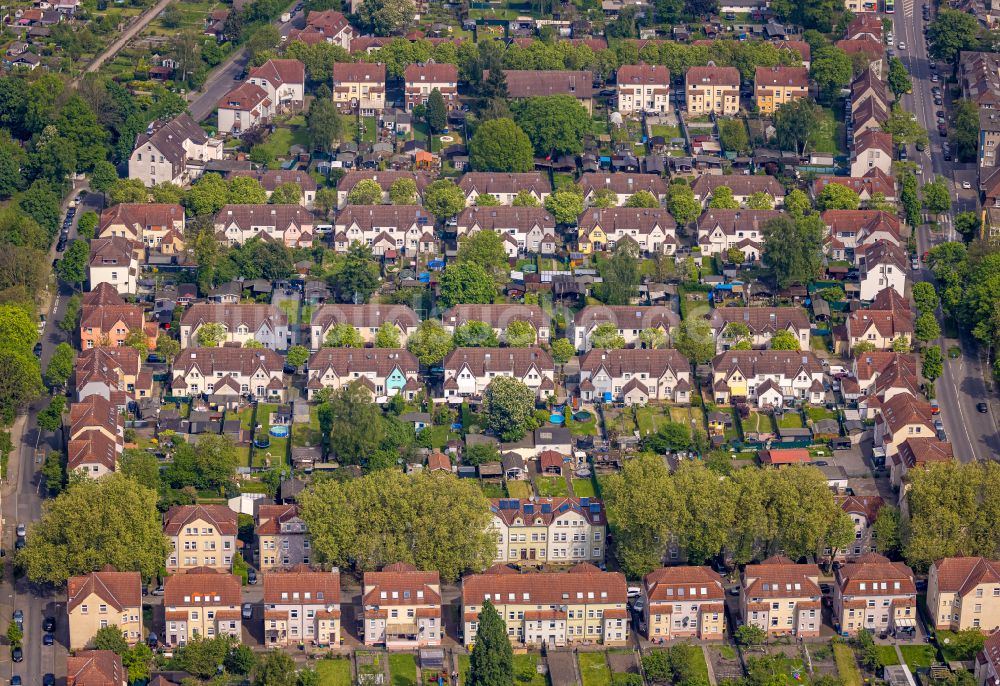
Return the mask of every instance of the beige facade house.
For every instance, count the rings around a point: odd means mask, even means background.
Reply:
[[[883,497],[875,495],[842,495],[834,497],[836,502],[851,518],[855,533],[854,540],[842,550],[838,550],[836,555],[838,559],[845,558],[849,561],[853,561],[862,555],[871,552],[877,552],[878,543],[873,533],[873,527],[879,511],[884,504]],[[833,554],[832,550],[826,549],[826,555]]]
[[[766,631],[769,636],[790,635],[801,637],[818,636],[822,622],[821,599],[822,595],[819,585],[820,570],[816,564],[797,564],[782,556],[773,556],[756,565],[747,565],[742,574],[742,585],[740,597],[740,615],[743,623],[754,625]]]
[[[255,532],[258,540],[259,568],[263,572],[295,567],[309,564],[312,556],[311,542],[307,525],[300,515],[298,506],[293,504],[261,505],[258,509],[256,517],[257,522]]]
[[[982,651],[977,655],[974,672],[976,683],[980,686],[996,686],[1000,681],[1000,632],[994,632],[985,639]]]
[[[207,323],[217,323],[222,325],[224,330],[223,344],[244,344],[248,341],[254,340],[271,350],[283,351],[289,346],[288,315],[276,306],[269,304],[247,303],[226,304],[220,303],[195,303],[184,312],[180,324],[180,340],[182,348],[198,346],[198,330]]]
[[[340,646],[341,637],[340,579],[339,572],[328,572],[314,571],[306,565],[298,565],[286,571],[270,571],[263,575],[264,634],[266,646],[291,646],[305,643],[321,647]]]
[[[132,645],[144,639],[142,616],[142,581],[139,572],[118,572],[107,566],[104,570],[77,577],[70,577],[67,582],[67,611],[69,630],[69,648],[74,651],[86,647],[100,629],[109,626],[117,626],[128,644]]]
[[[419,571],[411,565],[404,563],[395,563],[385,567],[379,572],[367,572],[364,576],[362,598],[365,645],[381,645],[390,650],[411,650],[422,647],[440,646],[444,635],[440,579],[437,571]]]
[[[769,114],[773,112],[783,105],[807,96],[809,88],[809,73],[806,67],[777,66],[773,67],[767,67],[757,66],[754,81],[756,105],[761,112]]]
[[[670,71],[666,66],[658,65],[637,64],[639,65],[622,65],[617,72],[617,87],[618,111],[624,115],[633,115],[644,113],[664,114],[670,112]]]
[[[481,398],[490,382],[498,376],[512,377],[525,383],[535,394],[540,399],[555,391],[553,359],[548,353],[539,347],[517,348],[466,348],[455,348],[443,359],[444,376],[443,391],[444,397],[449,403],[458,404],[469,398]]]
[[[546,246],[556,245],[556,222],[552,215],[543,207],[483,206],[485,207],[468,207],[458,215],[455,230],[460,241],[462,236],[472,235],[480,231],[494,231],[503,238],[505,251],[509,258],[524,254],[550,252]]]
[[[618,241],[631,240],[637,245],[641,253],[650,255],[661,254],[673,255],[677,250],[676,222],[667,210],[659,208],[636,208],[616,207],[607,209],[595,208],[587,209],[578,221],[577,238],[579,251],[585,254],[590,254],[596,251],[613,250]]]
[[[606,512],[602,501],[584,496],[529,499],[508,498],[492,500],[490,509],[493,517],[490,527],[497,535],[496,563],[547,564],[574,564],[582,562],[603,562],[606,548],[607,528]]]
[[[181,646],[193,640],[197,636],[208,638],[222,635],[234,637],[238,643],[242,635],[241,600],[241,586],[239,576],[204,567],[189,569],[186,573],[168,576],[165,582],[163,603],[166,628],[163,642],[169,646]]]
[[[426,105],[433,90],[438,90],[442,95],[446,107],[449,111],[458,105],[458,68],[452,64],[438,64],[431,61],[421,64],[411,64],[407,66],[403,74],[404,84],[405,108],[407,112],[412,112],[414,107],[421,104]]]
[[[237,513],[224,505],[178,505],[169,509],[164,516],[164,532],[174,547],[167,560],[166,569],[172,573],[208,568],[223,571],[230,571],[236,549],[236,539],[238,531]]]
[[[250,395],[272,401],[284,401],[286,396],[283,372],[284,359],[271,349],[227,348],[189,348],[182,350],[173,363],[171,386],[171,394],[178,397],[196,397],[204,393],[224,404],[237,404]]]
[[[222,159],[224,143],[221,139],[209,137],[205,132],[188,114],[184,113],[169,121],[154,121],[147,130],[137,136],[134,149],[130,157],[128,178],[142,180],[145,185],[150,187],[159,183],[168,182],[184,185],[198,178],[203,173],[206,162]]]
[[[763,247],[763,238],[764,228],[768,222],[781,215],[781,211],[775,210],[724,209],[708,209],[699,218],[697,222],[699,247],[703,255],[725,255],[730,248],[737,248],[742,252],[744,261],[753,262],[759,260]]]
[[[334,63],[333,68],[333,100],[339,110],[349,113],[356,112],[362,116],[374,116],[385,108],[386,74],[385,64],[358,62],[356,63]]]
[[[141,243],[117,235],[103,238],[96,238],[91,241],[88,265],[88,281],[90,290],[94,290],[99,286],[106,283],[115,288],[119,294],[133,294],[137,292],[140,260],[144,255],[144,249]]]
[[[977,557],[952,557],[934,561],[928,572],[926,607],[936,629],[956,631],[978,628],[986,632],[993,632],[1000,628],[1000,561]]]
[[[677,638],[694,638],[698,640],[722,640],[725,632],[725,589],[720,575],[708,566],[674,566],[656,569],[644,577],[646,603],[643,612],[647,638],[652,641],[671,640]]]
[[[739,111],[739,101],[740,73],[735,67],[717,67],[712,62],[707,66],[695,66],[688,69],[686,76],[685,90],[687,105],[687,113],[693,117],[713,113],[720,115],[736,115]]]
[[[511,567],[496,565],[483,574],[466,576],[462,581],[463,629],[462,638],[465,646],[470,647],[475,643],[479,614],[486,600],[490,601],[505,621],[509,638],[513,644],[534,647],[561,647],[569,645],[599,643],[606,646],[624,646],[628,639],[627,585],[622,573],[603,572],[591,564],[582,563],[565,572],[520,573]]]
[[[874,633],[914,630],[917,622],[916,591],[912,570],[901,562],[892,562],[878,553],[867,553],[837,569],[832,608],[835,625],[841,634],[854,635],[861,629],[866,629]]]
[[[629,349],[607,350],[594,348],[580,357],[580,381],[579,390],[581,399],[588,402],[609,399],[629,405],[642,405],[651,400],[684,403],[689,402],[691,390],[691,375],[689,362],[675,349]]]
[[[379,304],[324,304],[313,311],[310,326],[310,349],[316,351],[322,347],[331,329],[338,324],[346,323],[352,325],[366,343],[374,341],[380,327],[385,323],[391,323],[397,331],[401,345],[405,346],[409,337],[419,327],[420,319],[414,310],[405,305]]]

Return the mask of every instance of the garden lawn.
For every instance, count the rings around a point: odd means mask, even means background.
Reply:
[[[527,684],[527,686],[547,686],[549,682],[546,675],[537,673],[539,656],[535,654],[517,654],[513,656],[513,663],[515,679],[518,684]],[[525,675],[532,674],[531,681],[523,681],[519,678],[522,674]],[[459,656],[460,674],[461,672],[463,656]],[[463,678],[461,683],[464,685],[467,681]],[[468,663],[466,657],[466,666]]]
[[[287,465],[289,437],[272,437],[269,432],[271,414],[277,410],[278,404],[272,404],[258,403],[257,422],[263,426],[257,434],[258,438],[266,435],[271,445],[265,449],[255,449],[255,464],[259,467],[264,467],[270,453],[270,467]]]
[[[360,121],[364,125],[363,131],[359,126],[359,131],[362,141],[371,143],[375,143],[377,130],[377,121],[375,117],[362,117]],[[424,131],[424,138],[426,138],[426,128]]]
[[[535,481],[540,497],[551,497],[568,496],[568,488],[564,477],[561,476],[557,477],[554,476],[550,477],[537,477]]]
[[[572,436],[596,436],[598,432],[597,427],[597,419],[595,414],[591,413],[591,418],[585,422],[580,422],[568,417],[567,424]]]
[[[841,154],[845,154],[844,144],[845,140],[844,126],[842,122],[837,121],[832,111],[828,108],[820,108],[819,127],[809,141],[810,150],[815,152]]]
[[[614,410],[614,414],[607,411],[605,413],[605,422],[606,426],[609,431],[617,431],[619,435],[624,435],[631,436],[637,428],[631,412],[630,408],[619,410]]]
[[[389,654],[389,664],[391,680],[391,686],[416,686],[417,682],[417,670],[415,658],[412,654],[404,653]]]
[[[773,431],[771,419],[768,415],[752,412],[746,418],[742,420],[742,426],[744,434],[751,433],[768,433]]]
[[[494,482],[480,482],[480,486],[483,493],[487,498],[503,498],[507,497],[508,493],[503,484],[499,484]]]
[[[680,423],[688,426],[690,422],[690,416],[688,407],[684,406],[669,406],[669,420],[676,423]]]
[[[470,670],[470,655],[459,655],[458,656],[458,661],[459,683],[464,686],[467,682],[467,676]],[[516,664],[518,655],[513,656]]]
[[[841,682],[846,686],[861,686],[862,682],[861,674],[856,661],[854,653],[850,646],[845,643],[839,641],[833,644],[833,649],[836,666]]]
[[[351,666],[348,659],[339,658],[337,659],[326,659],[320,660],[316,663],[315,668],[319,676],[319,686],[352,686]]]
[[[259,145],[269,153],[269,156],[276,159],[289,156],[290,151],[290,147],[292,143],[292,133],[290,129],[286,128],[277,128],[264,143]]]
[[[700,407],[693,406],[690,408],[691,416],[691,421],[688,426],[696,430],[700,430],[704,431],[706,428],[706,416],[704,410]]]
[[[530,498],[532,494],[532,490],[529,483],[525,481],[506,481],[506,487],[509,497],[514,498],[526,499]]]
[[[660,407],[647,407],[636,407],[636,418],[641,437],[656,433],[661,426],[667,421]]]
[[[888,645],[876,645],[877,652],[883,664],[887,666],[899,665],[899,658],[895,650],[894,646]]]
[[[603,652],[581,652],[578,656],[578,661],[582,679],[583,686],[610,686],[611,682],[611,673],[606,661],[605,656]]]
[[[575,497],[588,497],[592,498],[596,497],[596,489],[592,479],[573,478],[572,484]]]
[[[662,136],[669,143],[670,140],[674,138],[679,138],[681,134],[679,127],[675,126],[659,125],[651,125],[650,130],[651,136]]]
[[[913,670],[923,667],[928,667],[937,660],[936,649],[932,646],[925,644],[917,645],[904,645],[900,646],[900,650],[907,665]]]
[[[818,421],[827,419],[838,420],[838,413],[833,410],[829,410],[824,407],[809,407],[805,410],[809,420]]]
[[[778,421],[779,428],[794,429],[803,428],[803,424],[801,416],[798,412],[785,412]]]

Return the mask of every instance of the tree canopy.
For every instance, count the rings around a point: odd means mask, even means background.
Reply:
[[[510,118],[501,118],[484,122],[478,126],[470,142],[470,161],[474,169],[484,171],[511,172],[531,172],[534,168],[534,157],[531,141],[522,129]]]

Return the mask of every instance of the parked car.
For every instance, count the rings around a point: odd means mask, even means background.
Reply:
[[[161,584],[154,589],[151,593],[152,596],[163,596],[164,594],[164,588]]]
[[[627,590],[627,598],[637,598],[641,596],[641,588],[637,586],[630,586]]]
[[[23,661],[23,649],[19,646],[15,646],[11,652],[11,657],[12,661],[16,663]]]
[[[257,575],[255,570],[249,568],[247,576],[248,583],[252,585],[256,584],[257,580]]]
[[[10,686],[22,686],[22,681],[20,675],[12,675],[10,679]]]
[[[42,627],[44,632],[54,632],[56,628],[56,621],[54,617],[46,617],[43,622]]]
[[[13,619],[23,631],[23,621],[24,617],[23,610],[18,609],[13,612]]]
[[[977,403],[976,408],[979,413],[984,413],[984,414],[988,412],[988,407],[986,403],[984,402],[981,402]]]
[[[43,636],[43,645],[48,646],[52,646],[54,643],[54,635],[51,633],[45,633]]]
[[[44,675],[42,683],[43,683],[43,686],[55,686],[56,681],[54,674],[50,673]]]
[[[244,603],[242,607],[242,617],[244,620],[248,620],[252,619],[253,609],[251,603]]]

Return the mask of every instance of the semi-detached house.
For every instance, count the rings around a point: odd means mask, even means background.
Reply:
[[[218,348],[188,348],[181,351],[174,360],[171,382],[171,394],[178,397],[195,397],[205,394],[227,406],[238,403],[240,399],[252,395],[258,399],[273,402],[282,402],[287,398],[283,374],[284,359],[273,351],[265,349],[222,347]]]
[[[333,245],[337,252],[346,252],[352,244],[356,242],[369,247],[376,256],[403,255],[408,257],[438,253],[439,244],[434,232],[435,217],[421,205],[349,205],[339,212],[335,221]]]
[[[511,205],[519,193],[526,192],[541,204],[552,191],[548,177],[538,172],[515,173],[509,172],[468,172],[459,179],[458,184],[466,198],[466,205],[470,207],[476,204],[479,195],[488,194],[495,196],[502,205]]]
[[[543,207],[491,206],[493,207],[468,207],[457,216],[455,230],[458,237],[475,234],[480,231],[494,231],[502,237],[506,254],[509,258],[528,253],[552,254],[557,246],[555,218]]]
[[[242,635],[242,620],[240,607],[241,595],[240,578],[232,574],[205,567],[196,567],[183,574],[175,574],[168,576],[164,584],[164,597],[163,601],[165,625],[164,644],[175,647],[185,645],[199,637],[211,639],[217,636],[229,636],[239,643]]]
[[[275,112],[274,102],[269,98],[266,90],[262,87],[249,82],[244,82],[227,93],[219,100],[217,108],[218,126],[220,133],[231,134],[238,136],[255,128],[269,123]]]
[[[479,399],[492,379],[501,376],[506,376],[522,381],[535,393],[537,400],[555,392],[553,360],[547,352],[537,347],[522,348],[456,348],[443,359],[444,376],[443,389],[444,397],[449,403],[458,404],[468,399]]]
[[[116,471],[118,461],[124,450],[124,418],[118,405],[96,393],[70,406],[68,425],[67,459],[66,468],[68,474],[82,475],[94,479]]]
[[[622,402],[627,405],[644,404],[651,400],[685,403],[689,401],[691,389],[691,376],[690,363],[676,349],[620,349],[614,350],[592,349],[580,358],[580,381],[579,388],[581,399],[586,402]]]
[[[622,65],[616,73],[618,111],[624,115],[634,115],[642,113],[663,114],[670,112],[670,89],[671,81],[669,68],[661,65],[637,64],[639,65]]]
[[[678,315],[668,306],[628,306],[587,305],[576,314],[572,326],[570,339],[578,351],[588,351],[592,346],[592,335],[602,325],[609,324],[615,327],[617,335],[623,338],[626,346],[639,345],[639,335],[646,329],[657,329],[668,339],[672,331],[679,323]]]
[[[779,210],[727,209],[708,209],[697,220],[698,242],[702,255],[724,255],[733,247],[743,252],[744,260],[754,262],[759,260],[763,247],[763,240],[764,229],[767,223],[781,215]]]
[[[182,348],[197,346],[197,335],[200,328],[207,323],[220,323],[224,330],[223,345],[227,343],[243,345],[250,340],[255,340],[268,349],[282,351],[289,346],[288,316],[275,305],[248,303],[227,304],[217,303],[195,303],[182,315],[180,327],[180,340]]]
[[[763,629],[769,636],[790,635],[805,638],[819,636],[822,619],[821,601],[822,593],[819,587],[820,570],[816,564],[797,564],[782,556],[773,556],[758,564],[746,566],[741,576],[740,613],[742,622]]]
[[[152,250],[158,250],[165,254],[173,254],[182,250],[184,246],[185,216],[184,210],[179,204],[157,203],[121,203],[103,211],[101,215],[96,237],[101,238],[116,236],[140,243]]]
[[[733,67],[719,67],[711,63],[707,66],[694,66],[689,68],[685,76],[685,90],[688,114],[692,116],[706,115],[712,113],[719,115],[735,115],[739,110],[739,98],[740,76],[739,70]]]
[[[420,319],[414,310],[405,305],[381,304],[324,304],[313,311],[310,326],[310,347],[314,352],[322,347],[331,329],[339,324],[349,324],[358,332],[365,343],[373,342],[381,326],[387,322],[395,328],[400,340],[400,345],[405,347],[408,339],[420,325]]]
[[[292,646],[307,644],[319,647],[331,647],[341,645],[340,577],[337,571],[328,572],[314,571],[306,565],[300,565],[286,571],[268,571],[263,576],[264,643],[268,646]]]
[[[566,95],[574,98],[590,113],[593,107],[593,74],[589,71],[559,70],[503,70],[510,99],[519,99],[533,97],[549,97],[559,95]],[[483,75],[484,79],[488,78],[489,73],[487,69]]]
[[[550,339],[551,318],[539,305],[509,304],[459,304],[442,313],[442,323],[448,332],[454,334],[456,329],[472,321],[482,322],[489,325],[500,341],[505,341],[505,332],[510,324],[517,321],[531,324],[536,332],[536,342],[546,342]]]
[[[606,512],[602,501],[586,497],[549,497],[526,499],[507,498],[492,500],[490,508],[492,518],[490,529],[497,534],[497,553],[495,559],[496,563],[513,563],[541,565],[587,562],[602,563],[606,552],[607,524]]]
[[[635,173],[616,173],[586,172],[580,178],[579,183],[583,192],[585,203],[589,204],[593,202],[595,194],[603,190],[609,190],[616,195],[618,206],[622,206],[637,192],[641,190],[649,192],[662,203],[668,193],[668,186],[666,180],[657,174]]]
[[[720,187],[727,187],[732,191],[733,199],[745,206],[750,197],[755,193],[763,193],[770,197],[774,206],[780,208],[783,204],[785,196],[785,188],[771,175],[719,175],[703,174],[695,179],[691,186],[696,200],[702,203],[703,207],[707,207],[716,191]]]
[[[411,650],[422,647],[432,647],[441,645],[444,634],[440,577],[438,571],[419,571],[411,565],[404,563],[395,563],[384,567],[380,572],[365,572],[362,593],[364,643],[369,646],[380,645],[390,650]]]
[[[333,101],[340,111],[346,113],[356,113],[362,116],[374,116],[385,109],[386,69],[384,64],[363,62],[349,63],[338,62],[333,65],[332,75],[333,81]]]
[[[369,392],[376,402],[386,402],[389,398],[401,394],[408,400],[412,400],[425,388],[419,377],[419,362],[411,352],[401,348],[321,348],[312,354],[308,362],[307,394],[311,400],[321,389],[338,389],[354,383],[359,384]]]
[[[832,611],[835,624],[841,635],[855,636],[860,629],[867,629],[873,633],[901,631],[906,632],[915,631],[917,619],[917,593],[911,569],[901,562],[892,562],[882,555],[873,552],[865,554],[837,569],[832,606]]]
[[[81,351],[75,360],[73,373],[69,385],[73,391],[75,402],[79,402],[93,395],[97,395],[111,402],[112,405],[123,412],[130,402],[153,397],[153,382],[151,370],[143,368],[138,351],[130,347],[99,347]]]
[[[277,112],[300,110],[304,102],[305,72],[304,64],[296,59],[279,59],[273,58],[266,61],[263,65],[250,69],[246,80],[252,84],[263,88],[267,96],[274,105]]]
[[[88,267],[88,280],[91,291],[104,283],[110,284],[119,294],[135,294],[138,290],[139,264],[144,252],[143,244],[118,236],[105,237],[91,240]]]
[[[733,335],[735,329],[744,326],[749,330],[749,343],[756,348],[768,347],[775,332],[786,331],[794,335],[801,350],[809,349],[811,325],[804,309],[797,307],[754,307],[734,308],[726,307],[713,309],[708,317],[710,326],[717,343],[717,352],[723,352],[740,342],[741,336]]]
[[[259,567],[261,571],[271,571],[279,569],[287,569],[301,565],[308,565],[312,556],[312,546],[307,524],[301,517],[297,504],[262,504],[257,507],[255,533],[257,537]]]
[[[82,296],[81,303],[80,330],[80,345],[83,350],[99,347],[123,347],[130,334],[141,331],[145,333],[147,344],[151,349],[155,348],[158,330],[155,323],[145,321],[145,314],[141,305],[127,303],[110,283],[104,282]]]
[[[231,246],[242,245],[252,238],[258,237],[266,241],[273,241],[291,248],[312,246],[314,233],[314,217],[304,206],[297,204],[231,204],[223,206],[215,216],[213,229],[218,240]]]
[[[603,572],[592,564],[582,563],[565,572],[521,573],[508,566],[496,565],[483,574],[466,576],[462,583],[463,627],[463,643],[469,648],[475,643],[480,611],[488,599],[504,619],[511,642],[516,645],[551,648],[577,644],[599,643],[606,646],[624,646],[628,639],[627,587],[624,575],[616,572]]]
[[[442,95],[446,109],[450,110],[458,106],[458,68],[452,64],[440,64],[431,61],[421,64],[409,64],[403,73],[405,106],[406,112],[412,112],[416,105],[426,105],[431,93],[437,89]]]
[[[308,209],[313,209],[315,201],[315,197],[318,186],[314,178],[304,171],[278,169],[274,170],[253,171],[249,170],[238,170],[231,173],[230,178],[242,176],[252,178],[258,181],[265,191],[266,196],[269,200],[274,192],[279,186],[290,184],[296,186],[300,192],[299,204]],[[305,222],[311,225],[312,221]]]
[[[719,403],[730,403],[736,398],[745,398],[761,408],[782,406],[789,401],[804,401],[810,404],[823,404],[825,397],[823,382],[823,367],[813,352],[765,350],[729,350],[712,359],[714,400]]]
[[[613,249],[615,245],[624,240],[631,240],[637,245],[641,253],[649,255],[660,254],[674,254],[677,248],[676,229],[676,222],[666,209],[614,207],[605,209],[591,208],[585,211],[578,221],[578,248],[581,253],[587,254]]]
[[[644,577],[646,603],[643,612],[643,619],[646,626],[646,636],[650,641],[671,640],[677,638],[694,638],[698,640],[722,640],[725,630],[725,589],[720,575],[708,566],[674,566],[656,569]]]
[[[386,204],[391,203],[390,191],[394,183],[402,179],[412,180],[417,189],[418,203],[427,186],[434,180],[429,174],[420,172],[387,170],[351,170],[346,173],[337,185],[337,209],[343,209],[347,206],[350,193],[359,182],[366,180],[371,180],[378,184],[382,191],[381,203]]]

